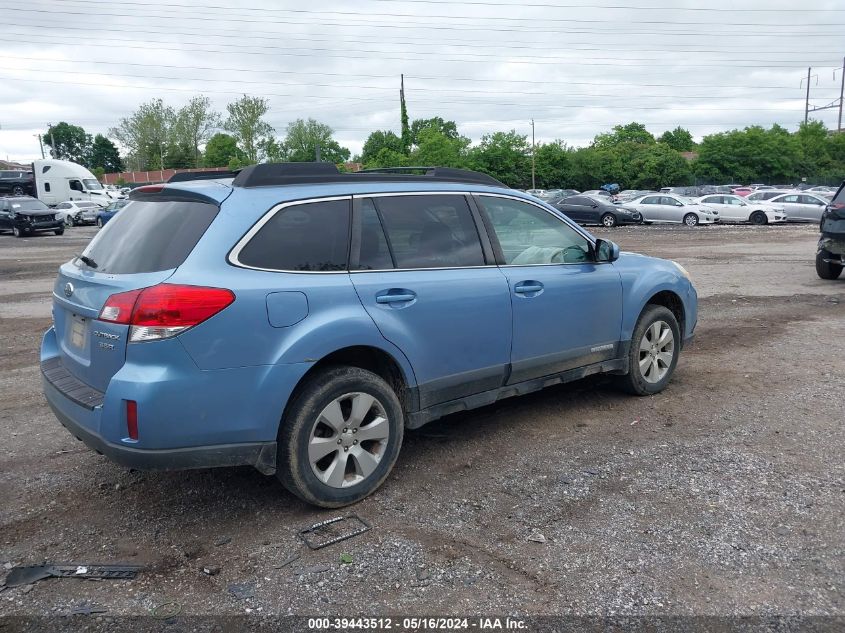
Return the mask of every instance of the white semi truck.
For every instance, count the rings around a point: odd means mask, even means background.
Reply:
[[[111,192],[104,189],[95,176],[86,168],[70,161],[51,159],[35,160],[32,165],[36,193],[36,197],[46,204],[52,206],[70,200],[90,200],[105,208],[119,196],[118,192]]]

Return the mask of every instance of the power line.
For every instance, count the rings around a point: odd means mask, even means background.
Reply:
[[[822,28],[845,26],[845,23],[808,23],[797,25],[782,25],[766,23],[712,22],[681,22],[666,20],[643,20],[635,23],[640,24],[667,26],[703,26],[738,27],[792,28],[796,26],[812,28],[816,32]],[[365,22],[359,23],[345,22],[321,22],[338,26],[355,26],[399,28],[460,31],[475,31],[520,32],[527,29],[499,28],[487,25],[477,27],[461,28],[454,26],[433,25],[403,20],[403,25],[387,22]],[[112,13],[103,11],[91,12],[50,9],[35,9],[15,7],[5,7],[5,11],[56,15],[54,14],[94,17],[112,17],[142,19],[147,20],[152,18],[157,19],[174,20],[174,15]],[[215,15],[191,16],[191,20],[216,22],[224,18],[227,22],[253,24],[300,24],[309,25],[309,22],[293,22],[289,20],[249,19],[230,15]],[[572,19],[568,22],[579,24],[606,24],[608,20],[580,20]],[[560,33],[561,29],[549,30],[530,28],[530,32]],[[796,34],[812,35],[814,31],[803,31]],[[604,29],[604,33],[616,33],[616,29]],[[767,35],[782,35],[787,33],[776,31]],[[451,19],[450,15],[444,17]]]

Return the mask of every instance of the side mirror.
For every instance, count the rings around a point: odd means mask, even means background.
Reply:
[[[614,262],[619,258],[620,250],[618,245],[612,241],[601,239],[597,239],[595,246],[596,262]]]

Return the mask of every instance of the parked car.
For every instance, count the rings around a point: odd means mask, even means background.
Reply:
[[[683,223],[691,227],[701,224],[710,224],[719,222],[719,214],[716,210],[690,199],[668,194],[650,194],[622,204],[622,206],[636,210],[642,215],[644,223]]]
[[[745,197],[748,202],[757,203],[768,201],[783,194],[795,192],[794,190],[790,190],[770,189],[772,190],[756,191]]]
[[[76,225],[93,224],[96,222],[97,213],[101,210],[101,206],[95,202],[82,200],[80,201],[68,201],[58,204],[55,208],[57,215],[66,225],[71,227]]]
[[[42,202],[32,197],[5,197],[0,199],[0,231],[11,231],[15,237],[22,237],[40,232],[51,231],[58,235],[62,235],[64,231],[64,222],[58,218],[56,212],[52,210]]]
[[[826,280],[834,280],[839,277],[845,264],[845,183],[844,181],[823,214],[820,225],[821,236],[818,243],[815,263],[818,276]]]
[[[2,170],[0,173],[0,195],[10,195],[19,197],[33,195],[35,192],[33,175],[31,171],[15,170]]]
[[[732,189],[731,194],[739,196],[744,197],[754,193],[754,189],[750,187],[739,187]]]
[[[583,192],[584,195],[599,196],[608,198],[612,198],[615,196],[606,190],[600,189],[598,190],[590,190]]]
[[[98,227],[103,228],[105,224],[114,217],[116,213],[131,201],[127,199],[117,200],[113,202],[106,208],[96,213],[95,222]]]
[[[333,508],[360,500],[382,485],[397,459],[405,428],[416,428],[439,417],[598,372],[612,373],[631,394],[657,394],[667,385],[697,322],[697,295],[686,271],[674,262],[621,252],[613,242],[597,239],[546,204],[512,190],[484,174],[436,167],[421,175],[369,172],[341,174],[329,163],[255,165],[241,170],[235,179],[173,183],[133,190],[131,213],[118,213],[78,256],[61,266],[53,291],[54,324],[44,335],[40,354],[44,393],[54,413],[71,433],[107,457],[133,468],[198,468],[247,464],[278,477],[289,490],[310,503]]]
[[[700,187],[694,186],[681,186],[679,187],[665,187],[660,189],[660,193],[668,193],[683,197],[692,198],[698,197],[702,195]]]
[[[776,196],[768,201],[769,203],[783,208],[787,215],[787,222],[819,222],[825,209],[828,205],[830,201],[818,195],[805,192],[793,192]]]
[[[783,208],[776,205],[749,202],[739,196],[733,195],[710,195],[699,198],[698,202],[718,211],[721,222],[748,222],[759,225],[785,222],[787,217]]]
[[[552,205],[572,220],[580,224],[593,224],[611,227],[622,224],[638,224],[642,222],[642,217],[638,211],[614,204],[605,198],[597,196],[575,195],[556,202]]]
[[[524,192],[526,193],[533,196],[538,198],[543,199],[546,193],[546,190],[542,189],[528,189]]]
[[[558,190],[553,190],[555,195],[550,195],[546,201],[550,203],[554,203],[555,202],[571,196],[577,195],[581,192],[573,189],[560,189]],[[550,194],[553,192],[547,192]]]
[[[635,199],[654,192],[647,190],[624,190],[619,192],[615,198],[616,202],[620,203],[633,200]]]

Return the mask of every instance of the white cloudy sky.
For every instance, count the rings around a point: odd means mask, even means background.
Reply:
[[[527,0],[523,3],[505,0],[355,0],[272,1],[158,0],[0,0],[0,157],[26,161],[39,155],[37,133],[62,120],[81,125],[90,133],[106,132],[140,103],[159,96],[177,108],[194,94],[206,94],[221,111],[240,94],[261,95],[271,102],[269,121],[281,135],[290,120],[310,116],[332,125],[340,142],[357,153],[370,130],[399,128],[398,93],[399,73],[404,73],[410,118],[438,116],[457,121],[461,132],[477,141],[484,132],[513,129],[530,135],[530,118],[535,118],[538,142],[560,138],[580,146],[618,122],[642,121],[656,134],[681,124],[698,137],[722,129],[777,122],[793,130],[805,114],[802,79],[812,65],[811,103],[823,106],[837,98],[845,43],[845,4],[840,0],[711,0]],[[829,109],[814,115],[835,128],[838,111]]]

